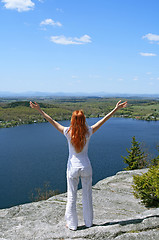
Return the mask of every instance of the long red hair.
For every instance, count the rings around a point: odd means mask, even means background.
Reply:
[[[74,146],[77,153],[81,152],[83,149],[86,143],[86,134],[88,133],[88,129],[86,125],[86,119],[83,111],[81,110],[77,110],[75,111],[74,111],[71,118],[71,122],[70,127],[68,131],[69,132],[70,130],[71,138],[71,142],[73,146]]]

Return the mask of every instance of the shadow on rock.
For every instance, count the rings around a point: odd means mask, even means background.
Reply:
[[[135,219],[125,220],[113,222],[107,222],[103,224],[99,224],[99,225],[97,224],[92,226],[105,226],[114,225],[118,224],[122,226],[132,224],[137,224],[142,222],[143,220],[156,217],[157,218],[159,218],[159,215],[151,215],[153,216],[149,216],[142,218]]]

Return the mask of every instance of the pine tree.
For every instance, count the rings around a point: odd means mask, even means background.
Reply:
[[[150,165],[151,166],[159,166],[159,154],[158,156],[151,160]],[[157,149],[159,153],[159,146],[157,146]]]
[[[124,158],[124,163],[128,164],[128,167],[127,167],[123,169],[128,170],[141,169],[147,167],[148,164],[147,159],[147,154],[144,153],[146,152],[142,152],[140,147],[140,143],[137,142],[135,138],[135,136],[133,136],[132,141],[132,145],[130,149],[131,150],[126,149],[129,154],[127,157],[123,157],[122,155],[123,160]]]

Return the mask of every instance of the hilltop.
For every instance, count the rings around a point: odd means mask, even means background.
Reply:
[[[80,189],[78,192],[78,196],[77,207],[79,219],[79,226],[77,231],[66,230],[64,218],[67,194],[65,193],[55,196],[45,201],[36,202],[18,206],[2,210],[0,210],[0,239],[3,240],[45,240],[60,239],[58,240],[67,239],[76,239],[80,240],[85,239],[91,240],[89,239],[97,240],[104,239],[108,240],[112,239],[119,240],[152,240],[159,240],[159,208],[146,209],[138,200],[134,198],[131,187],[133,174],[140,174],[147,171],[147,169],[142,170],[126,171],[118,172],[115,176],[109,177],[100,181],[95,185],[93,187],[94,222],[94,226],[90,228],[85,228],[82,215],[82,206],[81,202],[82,192]]]

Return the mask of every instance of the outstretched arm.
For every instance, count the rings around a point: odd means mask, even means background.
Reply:
[[[41,109],[39,105],[39,103],[38,105],[35,101],[35,104],[30,101],[30,107],[35,109],[38,110],[39,113],[48,121],[59,131],[63,134],[64,126],[63,126],[54,120],[47,114],[42,110]]]
[[[116,111],[127,106],[127,101],[126,101],[122,103],[121,104],[121,99],[116,105],[116,107],[104,117],[96,123],[93,125],[92,124],[93,133],[95,133],[110,117],[111,118]]]

